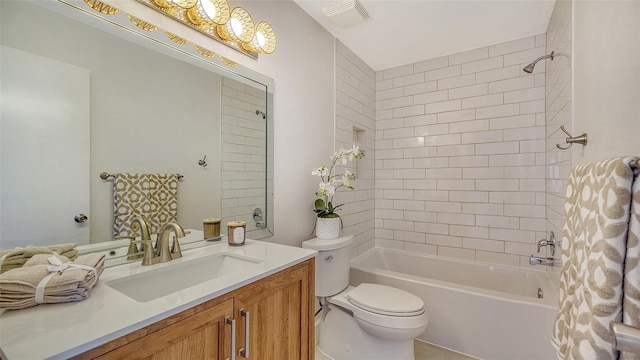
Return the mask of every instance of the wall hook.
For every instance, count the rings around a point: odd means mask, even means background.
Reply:
[[[561,125],[560,128],[568,137],[566,138],[565,143],[568,145],[562,146],[560,144],[556,144],[556,147],[561,150],[567,150],[575,143],[582,144],[580,145],[586,146],[587,144],[587,139],[588,137],[586,133],[584,133],[580,136],[574,137],[569,133],[568,133],[564,127],[564,125]]]
[[[204,155],[203,159],[202,159],[198,161],[198,165],[203,166],[201,167],[206,167],[207,165],[206,159],[206,155]]]

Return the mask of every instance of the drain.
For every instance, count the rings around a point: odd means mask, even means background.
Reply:
[[[543,292],[544,291],[540,288],[538,288],[537,292],[537,296],[538,298],[542,298],[544,297]]]

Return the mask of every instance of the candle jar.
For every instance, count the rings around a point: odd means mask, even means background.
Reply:
[[[234,221],[227,223],[228,229],[228,244],[232,246],[239,246],[244,245],[245,241],[246,229],[246,221]]]
[[[203,220],[204,239],[209,240],[220,240],[221,218],[208,218]]]

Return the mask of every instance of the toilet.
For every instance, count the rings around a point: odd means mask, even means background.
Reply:
[[[353,241],[353,236],[347,236],[332,240],[321,240],[316,238],[303,242],[302,247],[318,251],[315,264],[316,297],[324,298],[323,304],[325,308],[322,312],[319,333],[319,350],[326,356],[335,360],[393,359],[398,360],[414,360],[414,339],[426,329],[428,320],[423,301],[416,296],[403,290],[384,285],[365,283],[355,286],[349,286],[350,246]]]

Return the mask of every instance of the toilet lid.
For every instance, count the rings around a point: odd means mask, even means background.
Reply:
[[[422,300],[416,296],[406,291],[384,285],[364,283],[351,290],[347,297],[352,304],[368,311],[380,314],[394,316],[413,316],[418,315],[424,312],[424,304]]]

